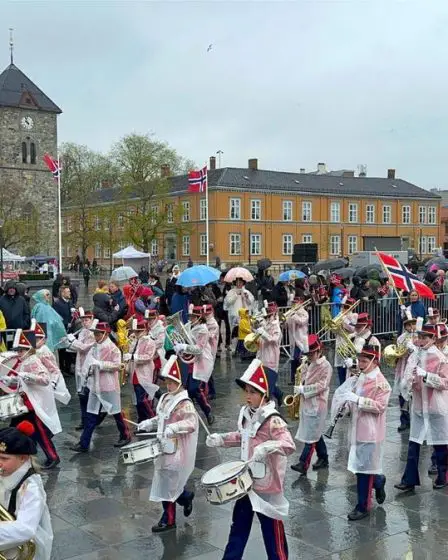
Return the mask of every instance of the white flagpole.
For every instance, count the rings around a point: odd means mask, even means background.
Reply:
[[[206,183],[206,240],[207,244],[206,257],[206,263],[208,267],[209,265],[209,249],[210,245],[209,240],[209,193],[208,176],[208,172],[207,163],[206,165],[207,180]]]
[[[58,174],[58,179],[57,183],[58,189],[58,253],[59,269],[59,273],[62,273],[62,222],[61,199],[61,178],[60,157],[58,151],[57,159],[59,171]]]

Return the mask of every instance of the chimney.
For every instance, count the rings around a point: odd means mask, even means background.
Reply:
[[[387,176],[388,179],[395,179],[395,174],[396,170],[394,169],[388,169]]]
[[[322,162],[317,164],[317,173],[318,175],[325,174],[327,173],[326,164]]]
[[[252,158],[248,160],[248,168],[251,170],[257,170],[258,168],[258,159],[254,158]]]
[[[346,178],[350,178],[355,176],[355,175],[354,171],[350,170],[345,170],[347,171],[343,171],[342,177]]]
[[[305,174],[306,173],[306,169],[304,168],[300,168],[300,172],[301,174]]]
[[[164,177],[169,177],[171,174],[170,170],[170,166],[167,164],[163,164],[161,167],[161,176]]]
[[[215,170],[216,168],[216,157],[212,156],[209,159],[209,169],[211,170]]]

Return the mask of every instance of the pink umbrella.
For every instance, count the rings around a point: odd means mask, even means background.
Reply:
[[[239,278],[247,282],[250,282],[254,280],[252,274],[246,269],[242,267],[234,267],[229,270],[225,276],[224,281],[230,283],[234,282],[238,278]]]

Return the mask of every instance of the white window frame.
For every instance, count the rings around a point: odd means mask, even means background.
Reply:
[[[102,254],[102,248],[101,243],[97,242],[95,245],[95,253],[94,251],[95,257],[93,258],[97,259],[100,259]]]
[[[66,251],[65,246],[61,246],[61,256],[64,257],[66,256]]]
[[[207,202],[206,198],[201,198],[199,202],[199,220],[201,221],[205,221],[207,216]]]
[[[252,234],[251,232],[250,239],[250,255],[253,256],[260,256],[262,253],[262,235],[258,233],[257,233]]]
[[[427,213],[428,224],[435,225],[437,222],[437,210],[435,206],[428,206]]]
[[[383,205],[382,208],[382,216],[383,224],[391,224],[392,222],[392,206],[390,205]]]
[[[233,198],[233,197],[229,199],[229,219],[232,220],[241,220],[241,198]]]
[[[67,251],[66,255],[69,259],[72,255],[72,249],[70,245],[67,246]]]
[[[66,231],[66,223],[67,221],[68,223],[69,217],[65,218],[62,218],[61,221],[61,233],[65,233]]]
[[[189,235],[185,235],[183,236],[182,237],[182,255],[185,256],[190,256],[190,237]]]
[[[335,256],[337,256],[341,254],[341,235],[337,234],[334,234],[330,235],[330,255]]]
[[[427,222],[427,207],[425,206],[419,206],[419,223],[422,224],[426,224]]]
[[[375,222],[375,205],[373,204],[370,204],[366,205],[366,223],[369,224],[374,224]]]
[[[348,204],[348,222],[351,223],[358,223],[359,219],[359,204],[353,202]]]
[[[117,217],[117,229],[121,231],[124,230],[124,215],[121,213],[119,213]]]
[[[428,253],[427,248],[427,237],[425,236],[420,236],[418,240],[418,253],[424,255],[425,255]]]
[[[283,221],[288,221],[288,222],[293,220],[293,201],[289,200],[283,200],[282,208],[283,216]]]
[[[303,234],[302,237],[302,243],[311,243],[313,242],[312,238],[312,234]]]
[[[358,250],[358,236],[354,235],[348,235],[347,240],[348,254],[351,255],[357,252]]]
[[[101,220],[99,216],[97,214],[95,217],[95,231],[100,231],[101,229]]]
[[[251,209],[250,216],[251,221],[260,221],[261,219],[261,200],[259,199],[251,199],[250,201],[251,205]]]
[[[305,222],[311,222],[312,220],[312,202],[310,201],[302,201],[302,221]]]
[[[291,234],[283,234],[282,237],[282,254],[285,255],[292,255],[293,253],[293,235]]]
[[[232,257],[233,256],[241,255],[241,234],[239,233],[230,233],[229,236],[229,253]]]
[[[409,205],[403,205],[401,209],[401,218],[402,224],[411,224],[411,206]]]
[[[436,237],[434,236],[428,236],[427,239],[427,250],[428,254],[432,254],[436,248]]]
[[[199,246],[200,250],[199,252],[200,256],[206,256],[207,254],[207,234],[200,234],[199,239]]]
[[[332,201],[330,205],[330,222],[333,223],[340,223],[341,219],[341,204],[340,202]]]
[[[111,252],[109,247],[104,247],[103,250],[103,258],[106,259],[110,259]]]
[[[190,202],[188,201],[183,201],[182,204],[183,211],[182,216],[182,222],[189,222],[190,220]]]
[[[167,221],[168,224],[173,224],[174,222],[174,205],[173,203],[169,203],[166,207]]]
[[[151,240],[151,255],[154,256],[158,256],[158,240],[159,239],[155,238]]]
[[[72,218],[73,217],[69,216],[67,218],[67,232],[72,232],[73,230],[73,225]]]

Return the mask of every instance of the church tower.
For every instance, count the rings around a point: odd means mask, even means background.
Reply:
[[[57,152],[57,116],[63,111],[13,63],[13,53],[11,44],[11,63],[0,75],[0,190],[16,192],[17,187],[24,193],[24,198],[20,200],[20,208],[14,208],[12,213],[33,216],[33,224],[38,224],[39,238],[32,245],[24,241],[24,236],[16,235],[17,245],[11,248],[22,251],[31,246],[40,252],[57,256],[57,218],[58,214],[57,201],[57,185],[42,158],[46,152],[56,158]]]

